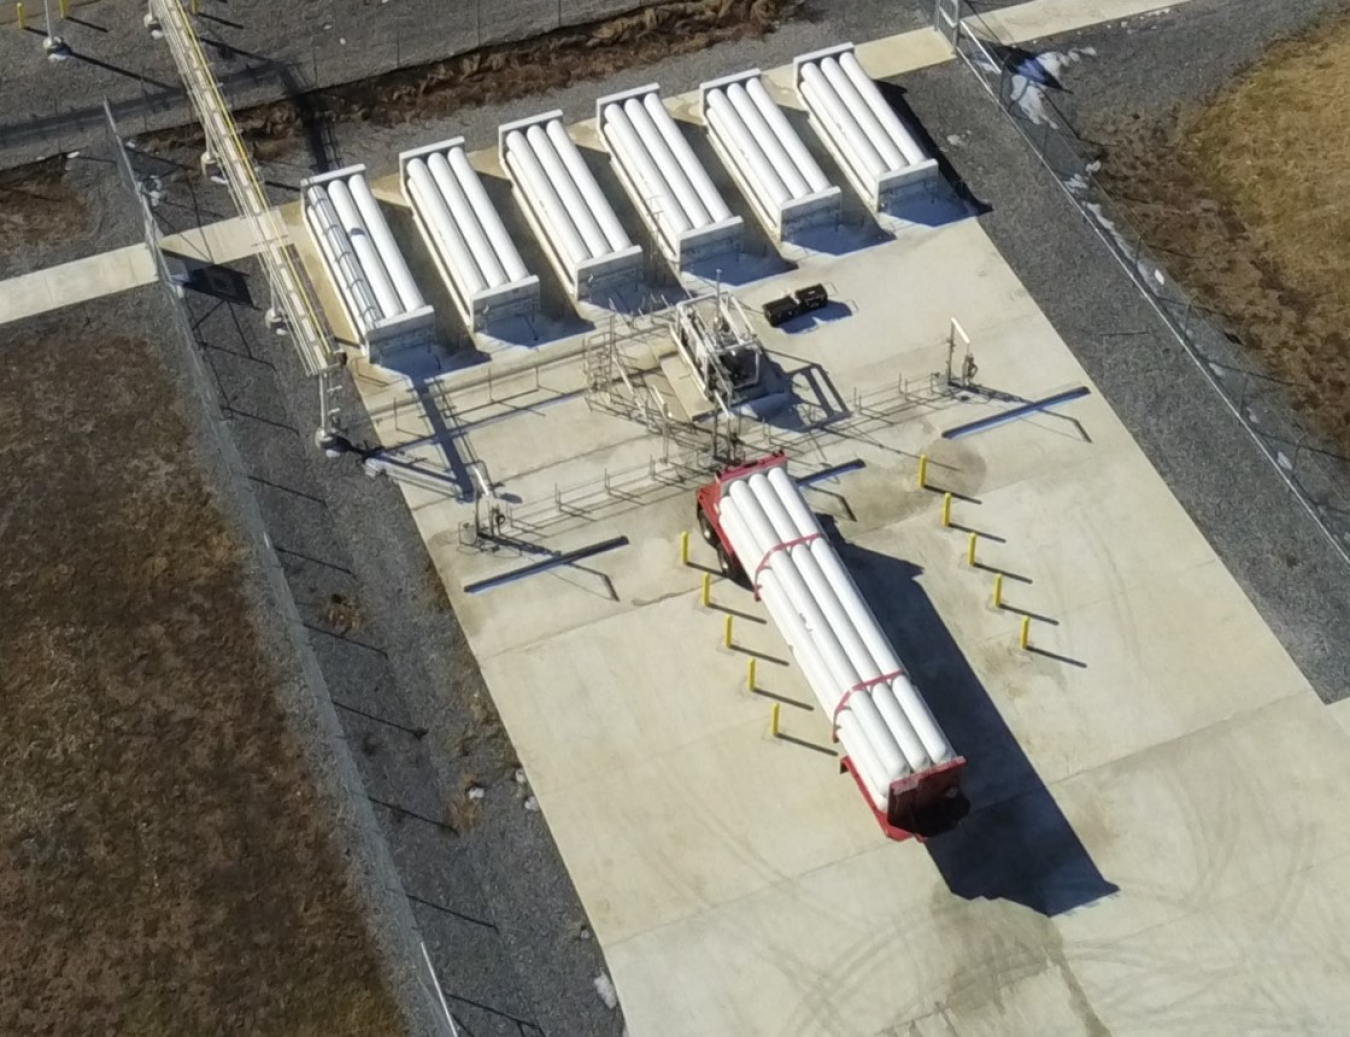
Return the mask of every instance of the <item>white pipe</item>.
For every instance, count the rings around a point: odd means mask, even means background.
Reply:
[[[855,121],[844,110],[840,101],[815,65],[807,64],[801,70],[800,92],[827,128],[843,138],[860,171],[876,179],[886,170],[882,160]]]
[[[309,202],[306,214],[312,229],[328,261],[335,283],[348,305],[355,331],[364,339],[368,329],[380,316],[380,310],[355,254],[327,195],[318,187],[311,187],[308,192]]]
[[[749,133],[735,110],[720,91],[711,91],[708,95],[708,106],[704,116],[709,124],[732,152],[741,154],[743,160],[742,167],[761,201],[768,209],[779,209],[790,200],[789,192],[762,152],[750,138]]]
[[[524,280],[529,276],[517,249],[506,230],[498,214],[487,195],[476,172],[472,168],[462,148],[456,147],[449,152],[449,164],[468,201],[491,243],[509,281],[513,283]]]
[[[731,212],[669,112],[656,93],[645,94],[643,101],[654,124],[661,134],[674,157],[681,165],[702,202],[712,222],[719,223],[731,218]]]
[[[428,157],[427,166],[482,276],[487,288],[497,288],[506,281],[506,276],[478,221],[443,155],[439,153],[433,153]]]
[[[875,149],[887,170],[901,170],[909,164],[861,96],[857,88],[835,60],[827,57],[819,66],[847,113],[851,115]]]
[[[609,252],[608,243],[591,210],[542,126],[537,124],[529,127],[526,134],[529,144],[581,237],[591,257],[601,257]]]
[[[806,626],[827,667],[836,693],[829,707],[832,716],[848,690],[860,683],[860,677],[848,659],[816,600],[812,596],[792,561],[777,552],[769,563],[780,580],[789,602],[803,618]],[[890,781],[910,771],[898,745],[870,696],[861,693],[852,695],[844,708],[853,712],[867,736],[867,740],[881,762],[884,772]],[[777,541],[746,480],[733,481],[727,492],[758,549],[746,565],[756,565]]]
[[[747,93],[791,157],[813,193],[823,192],[831,186],[820,167],[778,106],[768,94],[760,80],[756,78],[746,81]]]
[[[554,119],[547,126],[548,135],[576,185],[585,199],[595,219],[600,226],[612,252],[620,252],[631,248],[632,244],[575,145],[560,120]]]
[[[740,116],[751,136],[756,140],[793,199],[801,198],[810,193],[808,185],[794,161],[790,158],[779,137],[769,126],[763,114],[740,83],[732,83],[727,87],[726,96]]]
[[[635,98],[630,98],[624,103],[623,111],[642,142],[654,165],[678,201],[689,225],[695,229],[706,227],[711,221],[710,216],[681,165],[677,160],[645,107]]]
[[[844,52],[838,62],[857,88],[861,96],[898,147],[911,166],[925,161],[927,157],[917,142],[882,96],[875,83],[862,68],[852,52]]]
[[[446,264],[459,283],[460,289],[470,298],[485,289],[485,282],[467,246],[455,225],[452,217],[424,161],[418,157],[407,163],[406,170],[410,197],[435,241]],[[465,298],[466,307],[472,309],[469,298]]]
[[[509,133],[506,140],[506,160],[511,171],[543,221],[546,233],[551,232],[555,247],[563,253],[562,257],[573,270],[590,256],[589,250],[579,235],[523,134],[519,130]]]
[[[814,542],[822,546],[822,550],[812,552],[882,672],[904,672],[904,668],[869,607],[831,545],[823,538]],[[891,682],[891,690],[933,763],[942,763],[954,757],[954,751],[920,694],[906,676]],[[768,478],[787,508],[800,535],[821,531],[819,524],[801,496],[800,490],[781,466],[769,471]]]
[[[362,222],[346,185],[336,180],[324,184],[357,256],[375,294],[384,318],[394,317],[402,312],[401,304],[370,236]]]
[[[826,669],[799,614],[790,606],[775,574],[770,569],[761,573],[760,596],[802,669],[822,709],[829,709],[829,689],[831,685]],[[878,809],[886,809],[889,785],[884,776],[880,762],[872,751],[857,719],[846,709],[838,718],[837,729],[840,742],[857,767],[868,795]],[[755,547],[733,507],[727,508],[725,498],[719,516],[724,533],[739,559],[749,558]]]
[[[814,541],[790,549],[793,563],[825,617],[858,676],[857,684],[876,681],[885,674],[867,647],[816,558],[816,549],[830,549],[820,536]],[[911,771],[919,771],[928,767],[931,761],[919,737],[904,715],[887,685],[873,682],[869,687],[853,693],[855,697],[866,694],[871,697]],[[780,541],[787,542],[809,534],[801,532],[788,512],[777,487],[763,475],[755,474],[746,481],[763,509]]]
[[[642,196],[642,203],[665,229],[665,237],[673,247],[682,233],[690,229],[689,221],[660,170],[652,163],[618,105],[608,105],[605,110],[605,130],[624,165],[635,177],[637,189]]]
[[[397,291],[404,313],[421,309],[426,302],[414,281],[404,258],[393,237],[387,222],[363,175],[357,174],[350,178],[348,185],[355,203]]]

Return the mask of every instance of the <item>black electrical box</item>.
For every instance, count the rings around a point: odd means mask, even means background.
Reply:
[[[795,294],[795,298],[799,306],[799,312],[805,313],[820,309],[828,304],[828,294],[822,283],[799,289]]]
[[[768,322],[771,327],[778,327],[802,313],[800,303],[791,297],[786,296],[781,298],[772,300],[764,304],[763,312]]]

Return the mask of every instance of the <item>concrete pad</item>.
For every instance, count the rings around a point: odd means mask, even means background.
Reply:
[[[143,245],[134,245],[0,281],[0,324],[10,323],[56,309],[139,287],[154,281],[156,274],[149,250]]]

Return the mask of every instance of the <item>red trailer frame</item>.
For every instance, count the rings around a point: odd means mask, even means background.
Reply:
[[[966,762],[962,756],[896,780],[890,786],[886,811],[876,808],[852,760],[845,755],[841,760],[841,771],[852,775],[866,803],[886,836],[897,841],[913,838],[921,842],[955,826],[970,808],[960,788],[961,772]],[[720,503],[728,484],[776,467],[787,466],[787,455],[779,452],[748,463],[726,469],[697,491],[697,513],[704,536],[718,551],[724,573],[758,594],[758,572],[769,559],[756,562],[753,570],[747,569],[747,560],[739,559],[723,530],[720,519]]]

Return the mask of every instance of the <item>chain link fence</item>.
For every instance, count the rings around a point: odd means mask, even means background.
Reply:
[[[1005,114],[1167,325],[1345,562],[1350,565],[1350,461],[1329,446],[1316,431],[1302,425],[1289,408],[1285,384],[1255,368],[1234,336],[1225,332],[1223,316],[1197,302],[1152,258],[1143,235],[1098,180],[1097,148],[1081,139],[1037,78],[1040,65],[1028,65],[1026,53],[1003,45],[966,0],[937,0],[935,26]]]

